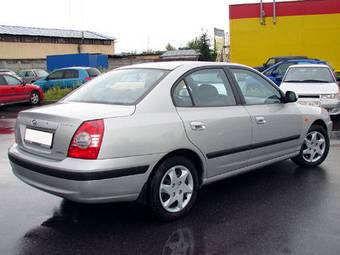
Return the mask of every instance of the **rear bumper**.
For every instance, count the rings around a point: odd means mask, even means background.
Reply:
[[[71,200],[79,202],[90,203],[110,202],[119,201],[132,201],[137,199],[153,167],[162,156],[159,154],[100,160],[84,160],[71,158],[67,158],[61,161],[53,161],[29,154],[23,151],[15,144],[9,150],[8,154],[13,172],[19,179],[32,186],[52,194]]]

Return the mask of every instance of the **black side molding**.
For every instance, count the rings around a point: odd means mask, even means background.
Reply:
[[[254,144],[243,146],[238,147],[230,149],[223,150],[219,151],[213,152],[206,154],[207,158],[210,159],[227,155],[245,151],[253,149],[255,149],[267,146],[273,145],[290,141],[299,139],[300,137],[300,135],[293,135],[295,136],[291,136],[283,138],[272,140]]]
[[[90,172],[74,172],[66,171],[49,167],[41,166],[26,160],[20,159],[8,153],[9,160],[15,164],[34,172],[45,175],[64,179],[80,181],[86,181],[107,179],[120,177],[141,174],[145,173],[149,167],[148,165],[135,167],[126,168],[111,170],[100,171]]]

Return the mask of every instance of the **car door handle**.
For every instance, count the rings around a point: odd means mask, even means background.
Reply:
[[[266,122],[265,118],[263,117],[256,117],[255,119],[257,124],[265,124]]]
[[[190,125],[192,130],[197,131],[201,131],[206,129],[206,125],[205,127],[204,123],[200,122],[191,122]]]

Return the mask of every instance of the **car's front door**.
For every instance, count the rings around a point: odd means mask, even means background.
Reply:
[[[0,105],[3,104],[9,103],[11,100],[12,95],[13,97],[14,92],[7,83],[3,76],[4,75],[0,75]]]
[[[47,84],[46,88],[44,88],[45,91],[51,88],[56,87],[64,88],[64,70],[59,70],[52,72],[47,78]]]
[[[239,87],[243,102],[252,119],[252,131],[253,135],[252,144],[252,148],[249,161],[250,166],[256,164],[272,159],[281,157],[295,152],[299,150],[300,146],[299,142],[301,133],[303,128],[303,117],[296,103],[284,103],[282,99],[283,95],[276,86],[272,84],[259,74],[247,68],[235,67],[231,67],[230,71]]]
[[[10,101],[13,102],[20,102],[29,100],[30,95],[29,92],[25,86],[21,83],[23,82],[13,76],[6,74],[2,76],[6,81],[7,85],[11,92],[11,96]]]
[[[175,87],[173,91],[173,98],[179,115],[183,121],[188,138],[205,156],[207,161],[208,169],[206,178],[222,174],[226,172],[241,168],[246,166],[250,152],[243,148],[251,143],[251,120],[249,115],[244,106],[240,105],[238,98],[225,73],[224,68],[210,68],[195,71],[184,77]]]

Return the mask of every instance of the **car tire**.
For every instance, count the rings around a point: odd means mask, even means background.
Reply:
[[[152,211],[160,220],[167,221],[175,220],[183,216],[190,211],[197,197],[198,189],[198,178],[197,171],[194,164],[186,158],[181,156],[174,156],[163,161],[155,170],[151,180],[148,194],[149,202]]]
[[[38,91],[32,91],[30,97],[30,104],[32,105],[36,105],[40,104],[40,96]]]
[[[328,154],[330,145],[329,137],[325,128],[319,125],[312,125],[305,137],[299,155],[293,158],[292,157],[292,161],[298,165],[305,168],[314,167],[320,165],[326,158]]]

